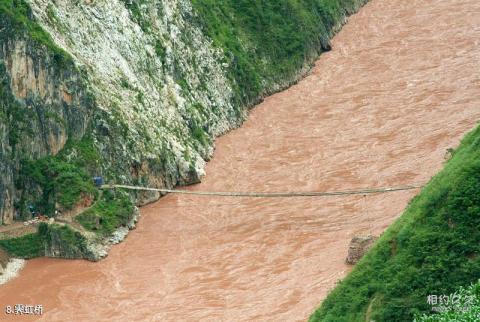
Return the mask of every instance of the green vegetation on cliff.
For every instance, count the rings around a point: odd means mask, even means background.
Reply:
[[[345,17],[352,13],[362,4],[366,2],[361,0],[308,0],[296,1],[292,0],[280,1],[269,0],[260,2],[254,2],[246,0],[227,0],[223,1],[205,0],[192,0],[194,7],[201,19],[200,24],[204,26],[205,31],[213,40],[216,46],[224,49],[227,59],[226,63],[230,65],[230,76],[236,85],[240,104],[252,104],[258,97],[275,89],[275,84],[286,84],[293,79],[306,64],[310,64],[321,52],[330,48],[329,41],[331,37],[333,28],[340,24]]]
[[[47,132],[51,130],[57,134],[59,129],[71,130],[52,103],[41,106],[34,95],[23,98],[15,97],[12,91],[11,76],[7,72],[5,60],[0,59],[0,126],[4,125],[8,134],[8,141],[4,145],[9,153],[0,157],[1,161],[17,170],[13,175],[16,188],[21,192],[21,197],[15,201],[16,212],[23,218],[28,218],[30,214],[26,205],[33,205],[36,210],[44,214],[53,215],[56,203],[67,209],[71,209],[80,198],[82,194],[95,194],[88,173],[93,168],[92,163],[98,168],[98,157],[92,156],[93,144],[89,138],[74,142],[70,137],[77,137],[79,133],[67,133],[69,138],[66,146],[58,156],[49,155],[39,158],[38,152],[32,154],[32,148],[27,142],[34,140],[35,136],[42,138],[45,143],[49,140]],[[10,46],[13,42],[25,40],[27,54],[31,51],[39,56],[43,53],[47,53],[49,62],[53,64],[58,76],[75,68],[71,56],[53,42],[52,38],[35,20],[29,4],[23,0],[0,0],[0,40],[5,43],[4,50],[11,50]],[[80,151],[72,157],[66,153],[75,149]],[[35,65],[40,61],[34,56],[33,61]],[[53,129],[52,124],[59,124],[58,128]],[[85,100],[85,104],[92,103]],[[35,66],[39,69],[43,66]],[[70,90],[76,90],[73,86]]]
[[[33,20],[31,9],[27,2],[23,0],[0,0],[0,18],[1,24],[19,35],[25,34],[38,43],[44,45],[51,51],[54,56],[54,60],[59,64],[63,64],[72,63],[73,61],[68,54],[54,43],[51,36],[46,32],[43,29],[40,25]],[[1,34],[11,36],[6,32],[0,32],[0,39],[3,39]]]
[[[0,123],[4,123],[8,128],[8,143],[11,147],[12,151],[12,155],[15,155],[17,151],[16,149],[17,145],[21,139],[21,137],[32,137],[33,133],[29,125],[28,119],[33,117],[34,111],[31,109],[22,108],[19,102],[16,101],[10,90],[10,84],[7,75],[4,63],[0,62]]]
[[[431,180],[418,196],[414,198],[403,215],[384,233],[374,246],[352,271],[329,295],[322,305],[310,318],[310,322],[319,321],[351,322],[358,321],[411,321],[417,313],[429,313],[433,306],[426,301],[429,295],[449,295],[462,286],[466,286],[480,279],[480,165],[480,126],[464,138],[461,144],[443,170]]]
[[[94,231],[102,235],[109,235],[117,228],[121,226],[126,226],[132,218],[134,207],[127,193],[120,191],[111,191],[107,190],[103,192],[100,200],[92,207],[77,217],[77,221],[87,230]]]
[[[36,160],[23,160],[20,178],[17,183],[18,187],[38,186],[41,190],[41,195],[32,194],[30,201],[34,204],[35,208],[43,213],[50,215],[54,213],[56,203],[67,209],[71,209],[80,199],[81,195],[96,195],[92,180],[85,169],[88,165],[84,158],[86,153],[86,158],[90,158],[92,151],[79,143],[77,150],[78,152],[74,160],[68,160],[68,156],[67,152],[62,152],[55,156],[50,155]],[[69,144],[66,149],[73,149]],[[25,205],[21,205],[24,211]]]
[[[55,207],[54,203],[55,201],[69,210],[79,199],[81,193],[93,193],[93,188],[89,176],[79,168],[69,163],[57,159],[49,156],[33,162],[26,162],[25,167],[26,175],[32,180],[41,185],[44,198],[40,199],[41,205],[46,213],[52,213],[51,209]]]

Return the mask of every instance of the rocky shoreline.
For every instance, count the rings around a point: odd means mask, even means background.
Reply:
[[[5,267],[4,268],[1,264],[0,267],[0,285],[4,284],[10,280],[16,277],[23,267],[24,267],[25,263],[25,259],[11,258],[7,263]]]
[[[140,216],[140,212],[138,207],[135,207],[131,219],[126,226],[119,227],[109,236],[101,238],[93,232],[74,230],[81,234],[86,239],[86,249],[85,256],[73,258],[65,255],[63,249],[56,249],[53,247],[45,250],[45,257],[54,258],[85,259],[96,262],[108,257],[108,253],[112,246],[120,243],[125,240],[131,230],[135,229]],[[4,284],[17,276],[24,266],[26,262],[26,259],[16,258],[12,258],[5,252],[0,249],[0,285]]]
[[[135,207],[132,218],[127,225],[117,228],[110,236],[99,239],[95,233],[87,232],[82,232],[83,236],[87,239],[87,247],[89,254],[86,258],[91,261],[98,261],[108,256],[108,252],[112,246],[120,243],[124,241],[130,231],[136,228],[136,225],[140,217],[140,212],[138,207]]]

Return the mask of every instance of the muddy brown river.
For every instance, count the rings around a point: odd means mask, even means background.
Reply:
[[[371,0],[343,29],[333,40],[333,50],[321,56],[311,74],[297,85],[268,98],[254,109],[244,126],[218,139],[216,152],[202,184],[188,188],[194,190],[247,191],[326,191],[403,185],[426,182],[441,169],[447,149],[457,146],[462,136],[480,120],[480,0]],[[305,321],[328,292],[350,269],[344,262],[349,241],[355,234],[380,233],[399,216],[417,191],[403,191],[389,194],[285,199],[263,199],[169,195],[158,202],[143,208],[139,227],[130,234],[125,242],[113,248],[108,258],[100,263],[47,259],[30,260],[19,277],[0,287],[0,304],[44,304],[44,321]]]

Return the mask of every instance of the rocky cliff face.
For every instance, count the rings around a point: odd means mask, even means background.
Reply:
[[[62,149],[69,137],[80,138],[84,135],[92,114],[93,103],[84,89],[80,75],[70,63],[64,63],[45,47],[31,40],[26,34],[18,33],[10,26],[6,20],[0,20],[0,174],[0,223],[9,223],[13,220],[15,212],[15,202],[21,198],[23,191],[16,189],[15,185],[21,162],[25,157],[36,159],[49,154],[56,154]]]
[[[142,1],[142,5],[133,11],[129,9],[129,1],[55,1],[31,1],[33,14],[58,44],[74,57],[75,62],[87,70],[86,77],[97,102],[94,129],[97,145],[108,166],[104,168],[106,176],[120,176],[123,182],[136,178],[144,184],[168,186],[196,181],[203,173],[204,159],[212,153],[210,138],[226,131],[241,121],[231,102],[232,91],[225,76],[222,52],[213,47],[211,43],[191,21],[194,17],[190,3],[186,1]]]
[[[141,22],[128,9],[128,4],[121,1],[30,1],[32,17],[52,36],[54,43],[64,49],[75,62],[59,64],[50,50],[28,38],[28,34],[17,36],[9,27],[2,30],[3,43],[0,54],[3,82],[3,110],[7,117],[0,125],[1,159],[0,204],[1,222],[10,223],[14,215],[14,202],[22,196],[14,184],[22,157],[36,159],[45,155],[58,153],[69,139],[80,139],[89,127],[102,158],[102,166],[98,171],[111,180],[163,187],[196,182],[203,173],[204,160],[212,154],[212,138],[239,124],[244,114],[235,111],[231,101],[232,91],[225,76],[221,50],[213,47],[208,39],[188,21],[193,15],[189,1],[149,1],[142,7],[149,19]],[[18,115],[7,115],[13,109],[18,110]],[[16,135],[18,143],[8,138]]]
[[[33,190],[40,196],[43,188],[24,177],[19,185],[23,160],[37,160],[45,156],[63,153],[62,160],[75,163],[90,175],[101,174],[107,181],[157,187],[170,187],[197,182],[204,173],[205,162],[213,153],[213,138],[241,124],[245,117],[249,106],[263,95],[292,83],[321,50],[328,49],[328,36],[365,0],[335,0],[330,13],[320,8],[315,17],[323,20],[323,35],[299,47],[300,66],[293,66],[289,74],[266,78],[276,72],[255,75],[256,89],[243,96],[242,80],[248,78],[249,73],[237,68],[245,59],[238,55],[241,50],[254,56],[260,51],[252,40],[233,45],[213,29],[216,25],[204,21],[207,16],[199,14],[204,2],[185,0],[59,0],[55,1],[37,0],[22,1],[2,0],[0,7],[2,18],[0,22],[0,172],[0,223],[10,223],[16,212],[23,212]],[[80,153],[74,144],[89,136],[90,148],[99,157],[92,167],[76,161]],[[155,200],[159,195],[137,195],[139,203]],[[269,57],[262,54],[255,62],[267,61]],[[74,141],[67,152],[65,146]]]

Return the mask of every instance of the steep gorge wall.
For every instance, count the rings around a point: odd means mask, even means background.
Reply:
[[[23,178],[22,184],[16,187],[23,159],[36,160],[45,156],[60,153],[62,161],[84,168],[89,175],[102,174],[108,181],[162,187],[198,182],[203,174],[205,162],[213,154],[213,138],[241,124],[250,106],[259,101],[262,96],[285,87],[298,79],[321,51],[328,50],[328,40],[349,14],[355,12],[366,0],[309,0],[300,6],[291,1],[266,3],[264,8],[257,8],[245,1],[216,3],[204,0],[129,0],[31,1],[3,0],[0,4],[4,16],[11,19],[2,19],[0,30],[1,44],[0,62],[2,81],[1,106],[6,117],[0,118],[2,178],[0,182],[0,221],[11,222],[15,209],[24,210],[24,204],[33,189],[40,196],[42,187]],[[93,165],[79,162],[81,151],[76,145],[83,137],[89,137],[89,151],[98,156]],[[140,203],[155,200],[159,194],[137,196]],[[247,20],[251,17],[265,22],[259,30]],[[305,34],[296,38],[298,21]],[[12,111],[18,111],[20,121],[14,121]],[[256,11],[244,11],[245,6]]]
[[[211,46],[208,39],[188,21],[193,15],[189,1],[144,1],[142,8],[144,14],[133,14],[124,1],[99,1],[85,2],[57,1],[55,5],[48,1],[31,1],[34,15],[59,44],[73,56],[76,62],[88,70],[88,79],[97,100],[98,114],[94,129],[102,155],[110,167],[105,167],[105,175],[114,177],[119,175],[128,181],[131,173],[144,183],[167,186],[194,181],[197,173],[201,174],[205,158],[212,153],[210,138],[225,132],[240,121],[231,102],[232,91],[225,76],[221,62],[222,52]],[[169,174],[163,178],[154,169],[159,165],[165,166],[159,171]]]
[[[23,191],[15,188],[15,181],[18,177],[21,161],[26,158],[39,158],[46,155],[59,153],[69,138],[80,138],[84,135],[91,117],[92,101],[85,90],[78,72],[70,61],[65,61],[43,45],[33,40],[24,32],[19,31],[8,17],[2,16],[0,23],[0,171],[0,223],[11,223],[15,214],[14,207],[15,202],[21,199]]]

